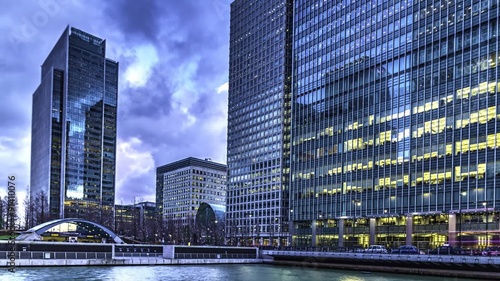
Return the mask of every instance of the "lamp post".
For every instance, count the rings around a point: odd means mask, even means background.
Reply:
[[[487,207],[487,203],[486,201],[481,204],[484,206],[486,219],[486,232],[485,230],[486,238],[486,247],[490,246],[489,245],[488,236],[488,214]]]
[[[389,223],[387,215],[388,211],[387,209],[384,209],[384,213],[386,229],[386,247],[389,247]]]
[[[296,243],[295,242],[293,239],[294,232],[293,229],[293,224],[291,228],[290,225],[286,228],[284,227],[287,227],[283,224],[282,223],[281,228],[279,231],[281,236],[281,231],[283,231],[286,235],[286,230],[284,229],[288,229],[288,235],[285,236],[285,246],[289,246],[294,247]],[[293,223],[294,217],[294,210],[292,209],[289,210],[289,215],[288,220]],[[280,239],[281,241],[281,237],[280,235]]]
[[[361,201],[357,199],[353,201],[354,203],[354,210],[355,210],[354,214],[353,229],[353,234],[354,238],[358,243],[356,236],[356,227],[357,211],[357,207],[361,205]]]
[[[276,246],[280,246],[280,240],[281,238],[280,231],[281,227],[280,229],[281,220],[278,220],[278,218],[275,218],[275,226],[273,227],[275,231],[275,240]]]
[[[248,246],[248,240],[253,238],[252,237],[253,233],[252,232],[252,216],[251,212],[246,212],[245,215],[245,223],[244,228],[243,230],[246,234],[244,238],[244,246]]]
[[[459,246],[460,250],[462,246],[462,196],[464,196],[467,194],[466,191],[462,190],[459,195]]]
[[[213,228],[214,234],[212,240],[214,240],[215,244],[213,245],[219,245],[219,235],[218,231],[219,233],[218,221],[216,220],[214,220]]]
[[[236,231],[237,231],[236,235],[237,239],[236,246],[241,246],[241,239],[242,241],[241,237],[243,236],[241,229],[241,227],[238,227]]]
[[[316,225],[318,231],[319,236],[318,234],[317,236],[320,243],[317,241],[316,243],[318,244],[315,246],[320,246],[318,245],[321,244],[321,247],[325,247],[324,246],[321,240],[322,236],[322,229],[324,226],[322,219],[323,219],[322,216],[321,211],[319,211],[319,216],[318,214],[319,222],[321,223],[320,227],[317,227],[318,226],[318,222]]]
[[[255,244],[253,243],[254,237],[254,227],[252,218],[252,214],[249,214],[249,219],[250,217],[248,229],[250,243],[252,243],[249,245]],[[248,247],[248,244],[247,245]]]

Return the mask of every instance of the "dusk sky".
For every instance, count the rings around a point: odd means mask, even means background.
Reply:
[[[18,196],[21,201],[29,184],[30,172],[32,96],[40,82],[41,71],[40,67],[67,25],[77,28],[106,40],[108,58],[119,62],[118,128],[116,204],[129,204],[138,199],[155,201],[155,176],[156,167],[188,157],[211,158],[213,162],[226,163],[228,55],[229,49],[229,13],[231,0],[140,0],[87,1],[81,0],[19,0],[15,1],[4,1],[0,21],[0,68],[1,72],[0,81],[1,94],[0,107],[0,195],[5,197],[7,188],[7,176],[15,174]]]

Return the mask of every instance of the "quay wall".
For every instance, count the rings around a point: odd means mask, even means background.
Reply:
[[[12,245],[0,242],[0,267],[10,267],[49,266],[67,266],[114,265],[169,265],[182,264],[186,265],[193,264],[220,264],[263,263],[259,256],[259,249],[255,247],[208,246],[164,245],[124,244],[86,243],[50,242],[36,241],[20,241]]]
[[[11,251],[0,242],[0,268],[11,266],[12,256],[16,267],[84,266],[157,265],[245,264],[264,263],[275,266],[284,265],[299,266],[310,269],[322,268],[346,269],[370,272],[375,271],[397,273],[476,278],[477,279],[500,280],[500,257],[456,255],[424,255],[383,254],[352,252],[305,251],[260,249],[253,247],[199,246],[163,245],[144,245],[124,244],[120,245],[81,243],[16,242],[16,251]]]
[[[263,259],[264,263],[276,266],[296,266],[303,267],[308,269],[323,268],[360,271],[368,273],[373,272],[382,272],[402,274],[422,275],[446,277],[479,279],[484,280],[500,280],[500,272],[489,272],[470,270],[459,270],[415,267],[387,266],[379,265],[351,264],[305,261],[293,261],[281,260]]]
[[[40,267],[63,266],[141,266],[148,265],[146,266],[161,265],[189,265],[212,264],[243,264],[262,263],[262,259],[175,259],[153,258],[145,258],[131,257],[133,258],[111,259],[21,259],[15,261],[15,267]],[[7,260],[0,260],[0,267],[7,267]]]
[[[285,251],[263,250],[262,253],[263,262],[274,265],[298,266],[310,269],[321,268],[343,269],[370,272],[370,271],[422,275],[427,275],[481,279],[492,280],[500,280],[500,257],[475,256],[457,255],[416,255],[394,254],[355,253],[337,252],[318,252],[296,251]]]

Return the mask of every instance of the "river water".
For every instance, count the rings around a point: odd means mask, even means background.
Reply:
[[[371,272],[362,272],[289,266],[277,266],[258,264],[250,265],[233,264],[235,265],[204,265],[200,266],[190,265],[143,266],[113,266],[69,267],[21,268],[16,268],[16,273],[11,273],[5,268],[0,269],[0,281],[32,281],[97,280],[131,280],[144,281],[149,280],[154,281],[158,280],[173,281],[298,281],[320,281],[324,280],[333,281],[408,281],[412,280],[425,281],[474,280],[443,277],[437,277],[414,275],[407,275]]]

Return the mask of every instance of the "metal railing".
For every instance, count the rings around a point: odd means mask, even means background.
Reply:
[[[136,257],[145,258],[152,258],[163,257],[163,253],[157,253],[139,252],[115,252],[115,258],[132,258]]]
[[[257,258],[256,254],[226,254],[204,253],[178,253],[174,255],[176,259],[255,259]]]
[[[61,252],[39,251],[19,251],[15,253],[17,259],[112,259],[112,253],[102,252]],[[7,259],[8,251],[0,251],[0,259]]]

